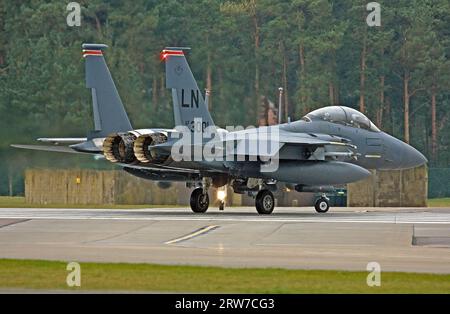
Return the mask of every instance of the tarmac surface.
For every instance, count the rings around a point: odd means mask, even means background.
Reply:
[[[84,262],[114,262],[201,265],[229,267],[268,267],[302,269],[329,269],[366,271],[368,262],[379,262],[382,271],[398,271],[440,273],[450,273],[450,208],[331,208],[327,214],[317,214],[313,208],[276,208],[271,216],[259,216],[253,207],[233,207],[221,212],[211,207],[206,214],[194,214],[187,208],[159,208],[132,210],[104,209],[60,209],[0,208],[0,258],[39,259]]]

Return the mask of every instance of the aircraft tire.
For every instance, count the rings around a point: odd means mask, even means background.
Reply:
[[[272,213],[274,209],[275,204],[275,200],[272,192],[268,190],[263,190],[259,191],[256,197],[255,205],[256,205],[257,212],[262,215],[268,215]]]
[[[315,206],[316,212],[320,213],[324,213],[328,212],[328,211],[330,207],[329,203],[327,199],[328,198],[322,197],[316,201]]]
[[[191,208],[194,213],[205,213],[207,210],[209,206],[209,197],[207,193],[205,194],[203,193],[203,189],[201,188],[195,188],[191,194],[190,200],[190,204]]]

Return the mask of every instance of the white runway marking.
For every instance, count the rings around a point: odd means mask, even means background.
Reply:
[[[293,208],[277,208],[271,216],[259,216],[253,207],[234,207],[222,212],[212,206],[206,214],[194,214],[187,208],[153,208],[135,210],[101,209],[42,209],[32,208],[0,209],[0,225],[27,218],[31,221],[0,228],[0,257],[5,258],[109,262],[200,265],[226,267],[268,267],[312,269],[332,269],[365,271],[368,261],[378,261],[385,271],[396,271],[450,273],[450,252],[449,248],[450,226],[450,208],[332,208],[327,214],[316,214],[313,207]]]
[[[220,226],[214,225],[210,225],[212,226],[207,226],[181,237],[165,242],[165,244],[173,244],[188,240],[193,238],[204,234],[210,231],[218,228]]]
[[[450,224],[450,212],[427,212],[423,211],[407,212],[357,212],[347,211],[331,212],[324,214],[317,214],[311,211],[295,209],[291,211],[284,209],[269,216],[259,216],[248,209],[236,208],[231,208],[226,212],[222,213],[212,212],[200,215],[192,213],[187,209],[173,208],[134,210],[88,209],[45,209],[23,208],[0,209],[0,218],[9,219],[37,219],[60,220],[137,220],[160,221],[179,221],[234,222],[238,221],[251,222],[269,222],[286,223],[290,222],[333,223],[375,223],[398,224]]]

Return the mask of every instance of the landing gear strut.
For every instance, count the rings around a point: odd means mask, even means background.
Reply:
[[[315,208],[318,213],[324,213],[328,212],[329,208],[330,207],[328,198],[324,195],[321,198],[317,199],[316,203],[315,204]]]
[[[255,204],[256,206],[257,212],[262,215],[268,215],[272,213],[274,209],[275,204],[275,200],[273,195],[271,191],[264,189],[257,193],[256,198]]]
[[[193,190],[193,191],[190,198],[190,205],[193,212],[198,213],[205,213],[207,210],[209,206],[209,197],[207,192],[205,192],[203,188],[197,188]]]

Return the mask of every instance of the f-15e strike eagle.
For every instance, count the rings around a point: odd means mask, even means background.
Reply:
[[[166,69],[166,87],[172,91],[175,128],[161,129],[133,129],[104,58],[104,52],[107,46],[102,44],[83,44],[83,55],[85,59],[86,85],[92,92],[94,128],[85,138],[42,138],[38,140],[48,145],[13,145],[14,147],[47,151],[95,154],[102,154],[108,161],[116,164],[130,174],[146,179],[166,182],[181,181],[193,188],[190,200],[191,209],[196,213],[205,213],[209,206],[208,188],[231,185],[235,193],[247,193],[255,198],[256,209],[259,214],[271,214],[275,205],[274,193],[280,183],[290,184],[298,191],[324,192],[328,187],[357,181],[372,175],[367,169],[404,169],[418,166],[427,162],[426,158],[411,146],[381,131],[362,113],[344,106],[329,106],[311,112],[298,121],[278,125],[236,130],[221,129],[215,125],[207,108],[207,103],[199,89],[185,56],[185,48],[167,48],[161,53]],[[323,193],[315,203],[316,212],[323,213],[329,210],[329,201]]]

